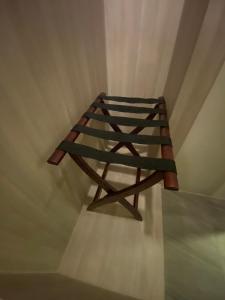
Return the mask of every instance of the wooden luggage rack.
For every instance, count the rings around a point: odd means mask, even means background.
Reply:
[[[165,189],[178,190],[178,185],[177,176],[169,130],[169,126],[167,116],[165,99],[162,96],[157,99],[149,98],[136,98],[112,96],[107,96],[102,92],[95,100],[77,123],[48,159],[48,163],[58,165],[67,152],[76,164],[93,180],[97,183],[98,187],[93,202],[88,206],[88,210],[92,210],[107,203],[118,202],[130,211],[131,214],[138,220],[142,220],[142,217],[138,210],[138,197],[140,192],[163,180]],[[109,165],[115,163],[130,166],[136,168],[136,183],[120,190],[116,190],[110,183],[106,181],[106,176],[108,171]],[[85,134],[99,138],[119,142],[109,151],[103,151],[77,143],[74,143],[80,134]],[[161,145],[161,158],[157,158],[141,157],[133,144],[138,144],[151,145],[156,144]],[[89,166],[83,157],[94,159],[106,163],[101,177],[99,176],[94,169]],[[106,131],[86,126],[88,121],[93,119],[102,122],[108,123],[114,131]],[[109,113],[109,110],[113,111],[124,112],[139,114],[148,114],[145,119],[113,116]],[[137,135],[146,127],[160,127],[160,136],[150,135]],[[118,125],[132,126],[136,127],[129,133],[123,133]],[[155,171],[151,174],[141,181],[141,169]],[[130,151],[133,156],[116,153],[121,147],[125,147]],[[136,103],[149,104],[155,104],[154,108],[148,107],[132,106]],[[113,103],[115,102],[132,103],[132,105],[111,104],[107,103],[110,99]],[[134,194],[133,205],[124,198]],[[100,199],[100,197],[103,188],[108,194]],[[95,112],[101,110],[101,114]]]

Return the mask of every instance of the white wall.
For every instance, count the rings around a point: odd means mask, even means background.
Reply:
[[[178,169],[180,188],[183,190],[210,195],[223,198],[225,199],[225,62],[222,68],[200,111],[179,152],[176,159]]]
[[[195,132],[201,131],[202,136],[212,135],[212,140],[219,137],[213,134],[217,127],[221,129],[216,116],[222,109],[223,101],[216,107],[214,127],[205,126],[203,119],[207,116],[210,123],[210,110],[206,106],[212,98],[211,93],[215,94],[220,84],[218,79],[214,88],[214,83],[219,73],[225,57],[225,0],[193,0],[177,1],[159,0],[161,1],[145,0],[136,1],[132,0],[105,0],[106,47],[107,59],[108,94],[119,95],[150,97],[156,97],[163,94],[167,100],[170,118],[170,126],[175,153],[179,152],[177,160],[181,189],[209,194],[224,195],[223,177],[224,169],[220,162],[211,157],[217,157],[215,143],[210,146],[206,140],[201,140]],[[206,148],[205,157],[201,155],[200,147]],[[209,159],[208,167],[204,163],[205,159]],[[150,147],[153,151],[148,153],[154,154],[154,148]],[[218,166],[218,175],[214,175]],[[202,115],[201,125],[192,125],[199,124]],[[180,146],[182,149],[179,153]]]
[[[1,103],[0,116],[0,197],[1,201],[0,218],[0,271],[51,271],[56,269],[80,211],[83,200],[87,198],[87,192],[90,182],[67,156],[59,167],[51,166],[45,163],[50,154],[99,92],[106,90],[106,69],[103,2],[99,0],[81,0],[77,1],[69,0],[39,0],[35,1],[25,0],[6,1],[2,0],[0,4],[0,99]]]
[[[66,158],[58,168],[45,164],[48,156],[97,94],[106,89],[108,76],[108,94],[146,97],[162,95],[167,80],[174,49],[180,54],[185,55],[185,48],[175,48],[180,19],[185,16],[183,9],[192,8],[183,0],[105,0],[105,32],[103,4],[103,0],[39,0],[35,1],[23,0],[8,1],[0,0],[0,99],[1,103],[0,118],[0,195],[1,199],[0,220],[0,271],[48,271],[55,270],[63,252],[89,186],[88,178]],[[224,41],[225,4],[224,0],[211,0],[204,17],[206,6],[203,0],[197,7],[203,21],[196,44],[188,53],[188,58],[181,72],[184,79],[179,87],[175,86],[177,76],[180,76],[179,68],[175,70],[174,80],[167,87],[171,109],[176,104],[171,117],[171,130],[179,147],[181,146],[192,124],[193,126],[177,157],[177,162],[181,189],[204,193],[221,197],[225,197],[224,134],[224,66],[214,85],[213,84],[224,58],[225,40]],[[193,123],[207,95],[206,101],[193,125]],[[201,25],[196,19],[198,15],[194,14],[196,27]],[[107,75],[106,68],[105,34],[107,53]],[[176,97],[180,87],[181,87],[177,102]]]
[[[203,22],[205,21],[205,15],[207,11],[209,0],[185,0],[183,8],[175,45],[167,79],[165,87],[163,94],[167,102],[167,108],[169,116],[170,116],[172,112],[181,88],[183,84],[185,76],[192,58],[192,55],[199,37],[199,33],[201,36]],[[209,33],[208,36],[209,39]]]
[[[202,22],[196,43],[177,97],[177,87],[171,82],[170,90],[169,87],[170,93],[165,93],[166,98],[169,94],[169,104],[174,103],[169,109],[172,109],[170,119],[170,128],[173,139],[174,151],[177,153],[185,140],[186,136],[191,128],[193,123],[194,122],[206,99],[223,64],[225,57],[225,0],[210,0]],[[174,72],[179,75],[176,68]],[[201,8],[205,10],[204,4]],[[183,52],[179,53],[183,56]]]
[[[108,93],[112,95],[150,97],[158,97],[162,95],[170,65],[177,34],[180,19],[184,1],[180,0],[104,0],[105,10],[106,38],[107,60]]]

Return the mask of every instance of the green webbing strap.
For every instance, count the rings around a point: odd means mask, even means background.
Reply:
[[[111,163],[121,164],[138,168],[151,170],[166,171],[176,172],[175,162],[172,160],[156,158],[150,158],[124,155],[116,153],[110,152],[101,151],[87,146],[67,141],[63,141],[59,146],[58,149],[73,154],[93,159],[100,161]]]
[[[152,120],[142,119],[123,117],[119,117],[97,114],[88,112],[83,115],[88,118],[97,120],[102,122],[106,122],[112,124],[122,125],[127,126],[146,127],[168,127],[168,122],[164,120]]]
[[[93,128],[80,125],[75,125],[72,130],[92,136],[108,140],[123,142],[127,143],[126,142],[149,145],[154,144],[171,145],[171,140],[169,137],[145,135],[139,135],[124,133],[108,131],[101,130]]]
[[[92,106],[99,108],[104,109],[121,112],[138,113],[147,113],[145,114],[154,113],[165,113],[165,110],[156,108],[149,108],[143,107],[129,106],[119,105],[100,103],[93,103]]]
[[[154,104],[164,103],[164,100],[162,99],[146,98],[139,98],[127,97],[111,96],[104,96],[103,99],[108,100],[116,101],[119,102],[136,103]]]

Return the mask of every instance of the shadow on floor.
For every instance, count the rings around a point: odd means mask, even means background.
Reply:
[[[94,210],[97,213],[99,213],[113,216],[130,219],[134,219],[134,218],[130,212],[119,203],[117,202],[118,203],[113,203],[109,204],[99,207]]]
[[[110,291],[105,290],[101,288],[90,285],[77,280],[71,279],[67,277],[57,274],[0,274],[0,300],[64,300],[90,300],[137,300],[137,299]]]

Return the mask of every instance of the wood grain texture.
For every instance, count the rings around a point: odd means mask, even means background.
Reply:
[[[78,215],[89,184],[86,177],[67,158],[59,168],[47,165],[46,160],[59,142],[79,118],[81,114],[95,98],[99,92],[106,89],[106,64],[104,42],[104,27],[103,4],[101,0],[87,1],[40,0],[36,1],[8,1],[0,0],[0,96],[1,100],[0,125],[0,149],[1,153],[0,164],[1,196],[0,223],[0,271],[50,271],[56,269]]]
[[[106,39],[107,59],[108,93],[112,95],[127,96],[152,97],[157,97],[162,95],[170,65],[171,60],[184,1],[182,0],[160,0],[156,1],[152,0],[116,0],[110,1],[104,0],[105,8]]]

